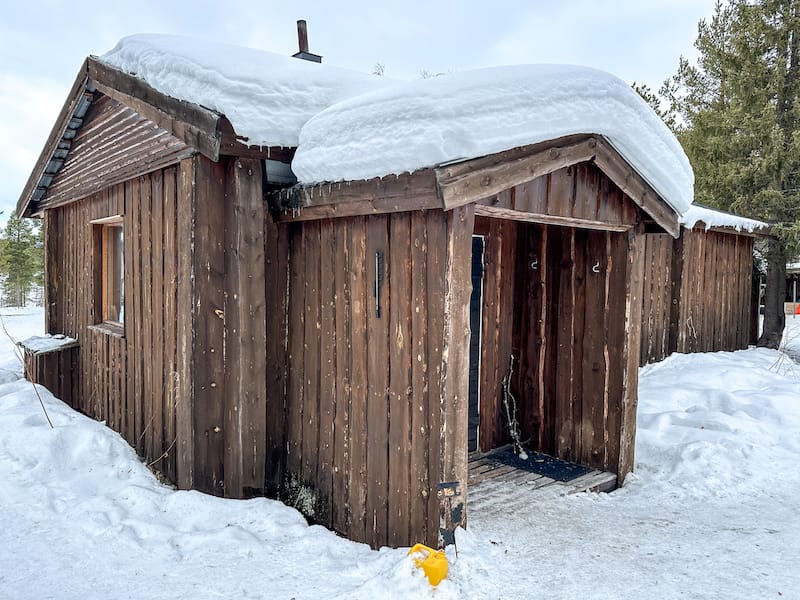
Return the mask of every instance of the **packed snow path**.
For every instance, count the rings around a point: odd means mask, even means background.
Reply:
[[[9,341],[0,343],[0,583],[0,597],[9,599],[164,598],[604,598],[800,598],[797,558],[800,554],[800,469],[800,368],[778,352],[762,350],[677,356],[641,370],[636,472],[621,489],[609,494],[527,495],[512,492],[470,513],[470,531],[458,533],[459,557],[450,549],[451,575],[433,592],[402,550],[373,550],[340,538],[320,527],[309,527],[297,512],[271,500],[225,501],[195,492],[177,492],[159,484],[117,434],[72,410],[46,392],[41,392],[56,428],[49,430],[30,384],[21,380]],[[42,312],[2,310],[9,330],[17,340],[42,333]],[[797,340],[800,320],[791,320],[787,339]]]

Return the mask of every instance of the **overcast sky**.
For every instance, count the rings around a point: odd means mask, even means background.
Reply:
[[[120,3],[84,0],[17,0],[12,11],[4,10],[0,28],[0,121],[4,140],[0,147],[0,208],[7,215],[14,207],[84,58],[89,54],[100,55],[111,49],[121,37],[135,33],[173,33],[243,45],[288,55],[297,51],[296,20],[304,17],[308,22],[310,51],[322,55],[325,63],[371,73],[376,63],[384,64],[386,75],[395,78],[417,78],[422,70],[437,73],[506,64],[531,63],[567,63],[591,66],[611,72],[629,82],[643,82],[655,89],[675,71],[680,55],[692,57],[698,21],[713,14],[714,0],[465,0],[392,0],[361,2],[242,0],[140,0]]]

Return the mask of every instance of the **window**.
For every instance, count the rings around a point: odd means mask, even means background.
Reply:
[[[124,241],[123,220],[122,216],[114,216],[93,221],[98,260],[95,266],[95,304],[97,320],[105,324],[114,325],[121,325],[124,321]]]

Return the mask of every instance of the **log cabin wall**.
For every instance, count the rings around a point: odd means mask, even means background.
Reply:
[[[632,469],[634,435],[644,237],[638,227],[639,209],[593,165],[585,164],[563,169],[501,193],[488,206],[508,206],[528,214],[514,216],[535,220],[538,213],[587,220],[593,229],[559,226],[476,216],[476,233],[485,235],[479,448],[484,452],[509,442],[501,382],[508,372],[510,354],[516,356],[512,389],[517,401],[523,439],[529,439],[537,450],[619,474],[621,478]],[[603,221],[625,231],[603,231],[598,229]],[[502,214],[477,208],[478,215]]]
[[[461,481],[466,495],[467,334],[469,326],[469,252],[472,230],[471,207],[447,212],[437,210],[333,219],[276,225],[267,218],[267,282],[267,305],[284,314],[283,323],[271,322],[266,357],[269,368],[268,448],[267,487],[316,521],[376,548],[381,545],[404,546],[420,541],[433,545],[439,544],[441,519],[451,526],[451,515],[441,515],[436,486],[443,481]]]

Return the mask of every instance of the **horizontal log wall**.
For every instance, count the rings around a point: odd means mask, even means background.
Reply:
[[[268,480],[270,488],[318,522],[374,547],[386,544],[400,546],[422,541],[434,546],[438,543],[440,515],[436,484],[459,473],[466,493],[466,368],[457,367],[458,344],[467,345],[456,333],[468,331],[468,272],[462,286],[467,295],[454,293],[446,275],[462,265],[468,270],[471,223],[457,223],[461,210],[444,213],[437,210],[368,217],[355,217],[276,226],[268,222],[267,305],[285,311],[288,329],[271,322],[267,348],[267,362],[270,366],[268,422]],[[384,273],[375,298],[376,268]],[[454,244],[464,244],[454,262]],[[452,422],[444,439],[443,422]],[[467,232],[466,236],[453,235],[453,229]]]
[[[80,201],[46,212],[47,232],[46,248],[48,271],[47,296],[47,330],[51,333],[63,333],[77,339],[80,345],[77,390],[72,402],[75,408],[97,419],[104,420],[170,480],[176,479],[175,440],[176,372],[177,366],[175,314],[178,247],[176,242],[177,218],[177,167],[170,167],[114,186]],[[95,312],[100,258],[91,220],[118,214],[124,214],[125,336],[94,327],[100,320]]]

